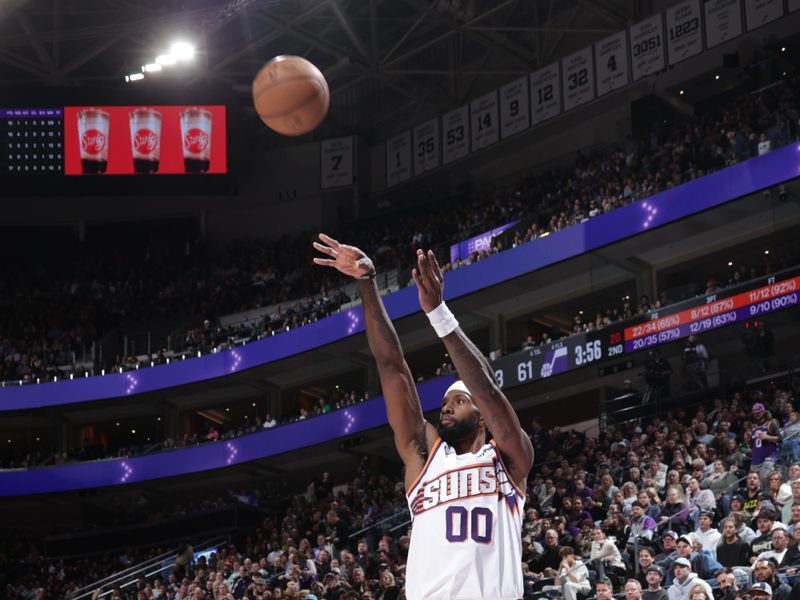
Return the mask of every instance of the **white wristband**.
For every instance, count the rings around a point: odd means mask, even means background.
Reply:
[[[442,338],[448,335],[458,328],[459,324],[455,317],[443,301],[441,304],[426,314],[438,337]]]

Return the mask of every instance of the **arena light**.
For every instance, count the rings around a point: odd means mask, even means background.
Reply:
[[[730,261],[727,263],[729,267],[732,267],[733,266],[733,262],[731,261]]]
[[[679,92],[680,95],[684,95],[685,92],[682,88]]]
[[[718,74],[715,75],[715,80],[719,80],[720,79],[720,75]]]
[[[781,48],[781,52],[786,52],[786,47],[784,46],[782,47]]]
[[[155,61],[158,65],[169,66],[174,65],[177,61],[176,57],[172,54],[163,54],[156,57]]]
[[[126,82],[131,82],[138,81],[144,79],[144,74],[142,73],[133,73],[124,77]]]
[[[148,63],[143,66],[142,69],[145,72],[157,72],[162,70],[162,65],[157,63]]]
[[[195,50],[194,46],[186,42],[179,41],[172,44],[170,48],[170,53],[177,61],[186,61],[191,60],[194,56]]]

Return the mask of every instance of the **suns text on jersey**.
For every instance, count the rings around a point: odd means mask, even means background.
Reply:
[[[446,472],[420,486],[412,504],[412,511],[415,516],[441,505],[455,501],[477,496],[495,495],[499,493],[499,487],[495,465],[492,463],[479,465],[473,465]]]

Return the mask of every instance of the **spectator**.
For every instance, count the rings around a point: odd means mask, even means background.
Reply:
[[[592,536],[593,540],[591,546],[589,566],[601,577],[606,576],[606,569],[608,569],[616,574],[624,573],[625,566],[618,548],[612,541],[607,538],[601,526],[596,526],[592,528]]]
[[[758,473],[752,472],[747,475],[744,489],[740,490],[740,494],[743,498],[743,506],[739,509],[751,514],[755,513],[757,507],[762,500],[766,498],[762,495],[761,481]]]
[[[642,593],[643,600],[668,600],[668,594],[661,586],[664,576],[664,571],[660,566],[653,564],[648,567],[645,571],[645,576],[647,584],[647,589]]]
[[[646,490],[641,490],[638,494],[638,500],[642,508],[645,515],[655,520],[659,517],[660,512],[660,508],[651,502],[651,498],[649,492]]]
[[[563,590],[563,595],[565,600],[577,600],[577,594],[588,594],[591,589],[588,570],[581,560],[576,558],[574,551],[571,547],[563,547],[560,552],[561,560],[558,571],[556,575],[554,585],[544,587],[542,591],[559,590]]]
[[[710,552],[716,557],[716,553],[717,547],[723,535],[711,526],[712,525],[714,513],[710,511],[704,511],[700,513],[698,529],[694,532],[693,537],[701,546],[702,550]]]
[[[737,532],[735,518],[729,517],[723,521],[723,527],[722,536],[716,550],[716,557],[718,561],[724,567],[731,568],[750,564],[751,550],[749,544],[740,539]]]
[[[778,444],[781,440],[779,424],[766,409],[763,403],[757,401],[753,406],[752,413],[755,423],[751,431],[752,443],[752,455],[751,470],[758,473],[762,481],[766,480],[769,474],[774,471],[774,466],[778,456]]]
[[[772,531],[772,549],[763,552],[757,556],[756,563],[765,560],[770,560],[774,561],[779,569],[800,564],[800,549],[797,544],[793,545],[789,548],[789,538],[782,524],[776,524]]]
[[[702,511],[709,511],[713,512],[716,507],[716,501],[713,494],[710,490],[704,490],[700,489],[700,484],[697,478],[693,477],[689,479],[687,490],[687,503],[690,517],[693,521],[696,529],[699,525],[699,518]]]
[[[713,472],[701,481],[700,485],[701,489],[707,489],[711,491],[715,498],[715,502],[724,508],[725,503],[722,496],[732,493],[737,482],[737,478],[732,470],[726,470],[724,462],[720,459],[716,459],[713,463]],[[729,499],[727,503],[729,509]],[[735,466],[731,468],[735,470]]]
[[[685,532],[689,530],[689,518],[688,508],[682,499],[682,490],[677,484],[669,487],[667,494],[667,499],[662,508],[659,518],[659,527],[663,530],[667,529],[681,532]]]
[[[613,587],[611,581],[606,577],[602,577],[597,580],[595,587],[595,595],[597,600],[612,600],[613,594]]]
[[[639,581],[635,579],[630,579],[625,583],[624,590],[625,596],[625,600],[642,600],[643,593],[642,592],[642,587]]]
[[[753,579],[756,581],[751,589],[751,593],[755,587],[757,591],[761,587],[763,592],[772,597],[773,600],[788,600],[792,593],[792,588],[787,584],[780,582],[777,578],[777,569],[774,561],[769,559],[767,560],[760,560],[755,563],[753,567]]]
[[[647,544],[652,540],[656,525],[655,520],[646,514],[643,505],[637,500],[631,504],[631,522],[629,528],[630,533],[627,540],[627,544],[629,549],[636,544]]]
[[[751,555],[757,556],[763,552],[772,549],[772,531],[775,520],[775,515],[770,509],[766,508],[762,507],[759,511],[756,519],[757,529],[757,536],[751,542]]]
[[[715,577],[718,587],[714,592],[714,596],[716,600],[735,600],[739,594],[739,589],[737,581],[732,569],[730,568],[719,569]]]
[[[545,534],[545,539],[544,550],[537,563],[536,571],[541,572],[548,568],[556,570],[561,563],[561,558],[560,554],[561,548],[558,543],[558,533],[552,529],[548,529]]]
[[[696,335],[690,335],[685,344],[683,354],[683,362],[689,382],[692,387],[708,388],[707,375],[707,364],[709,359],[709,355],[705,346],[701,343]]]
[[[707,595],[707,599],[711,599],[713,594],[710,586],[691,571],[691,566],[690,561],[686,558],[681,557],[675,560],[672,567],[674,575],[673,583],[667,590],[668,600],[691,600],[690,593],[696,585],[700,586]]]

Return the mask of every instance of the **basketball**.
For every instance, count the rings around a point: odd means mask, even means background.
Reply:
[[[310,132],[318,126],[327,114],[330,98],[329,90],[326,80],[318,68],[303,58],[296,56],[278,56],[266,63],[257,74],[252,85],[253,100],[256,111],[263,122],[273,130],[283,135],[292,136],[302,135]]]

